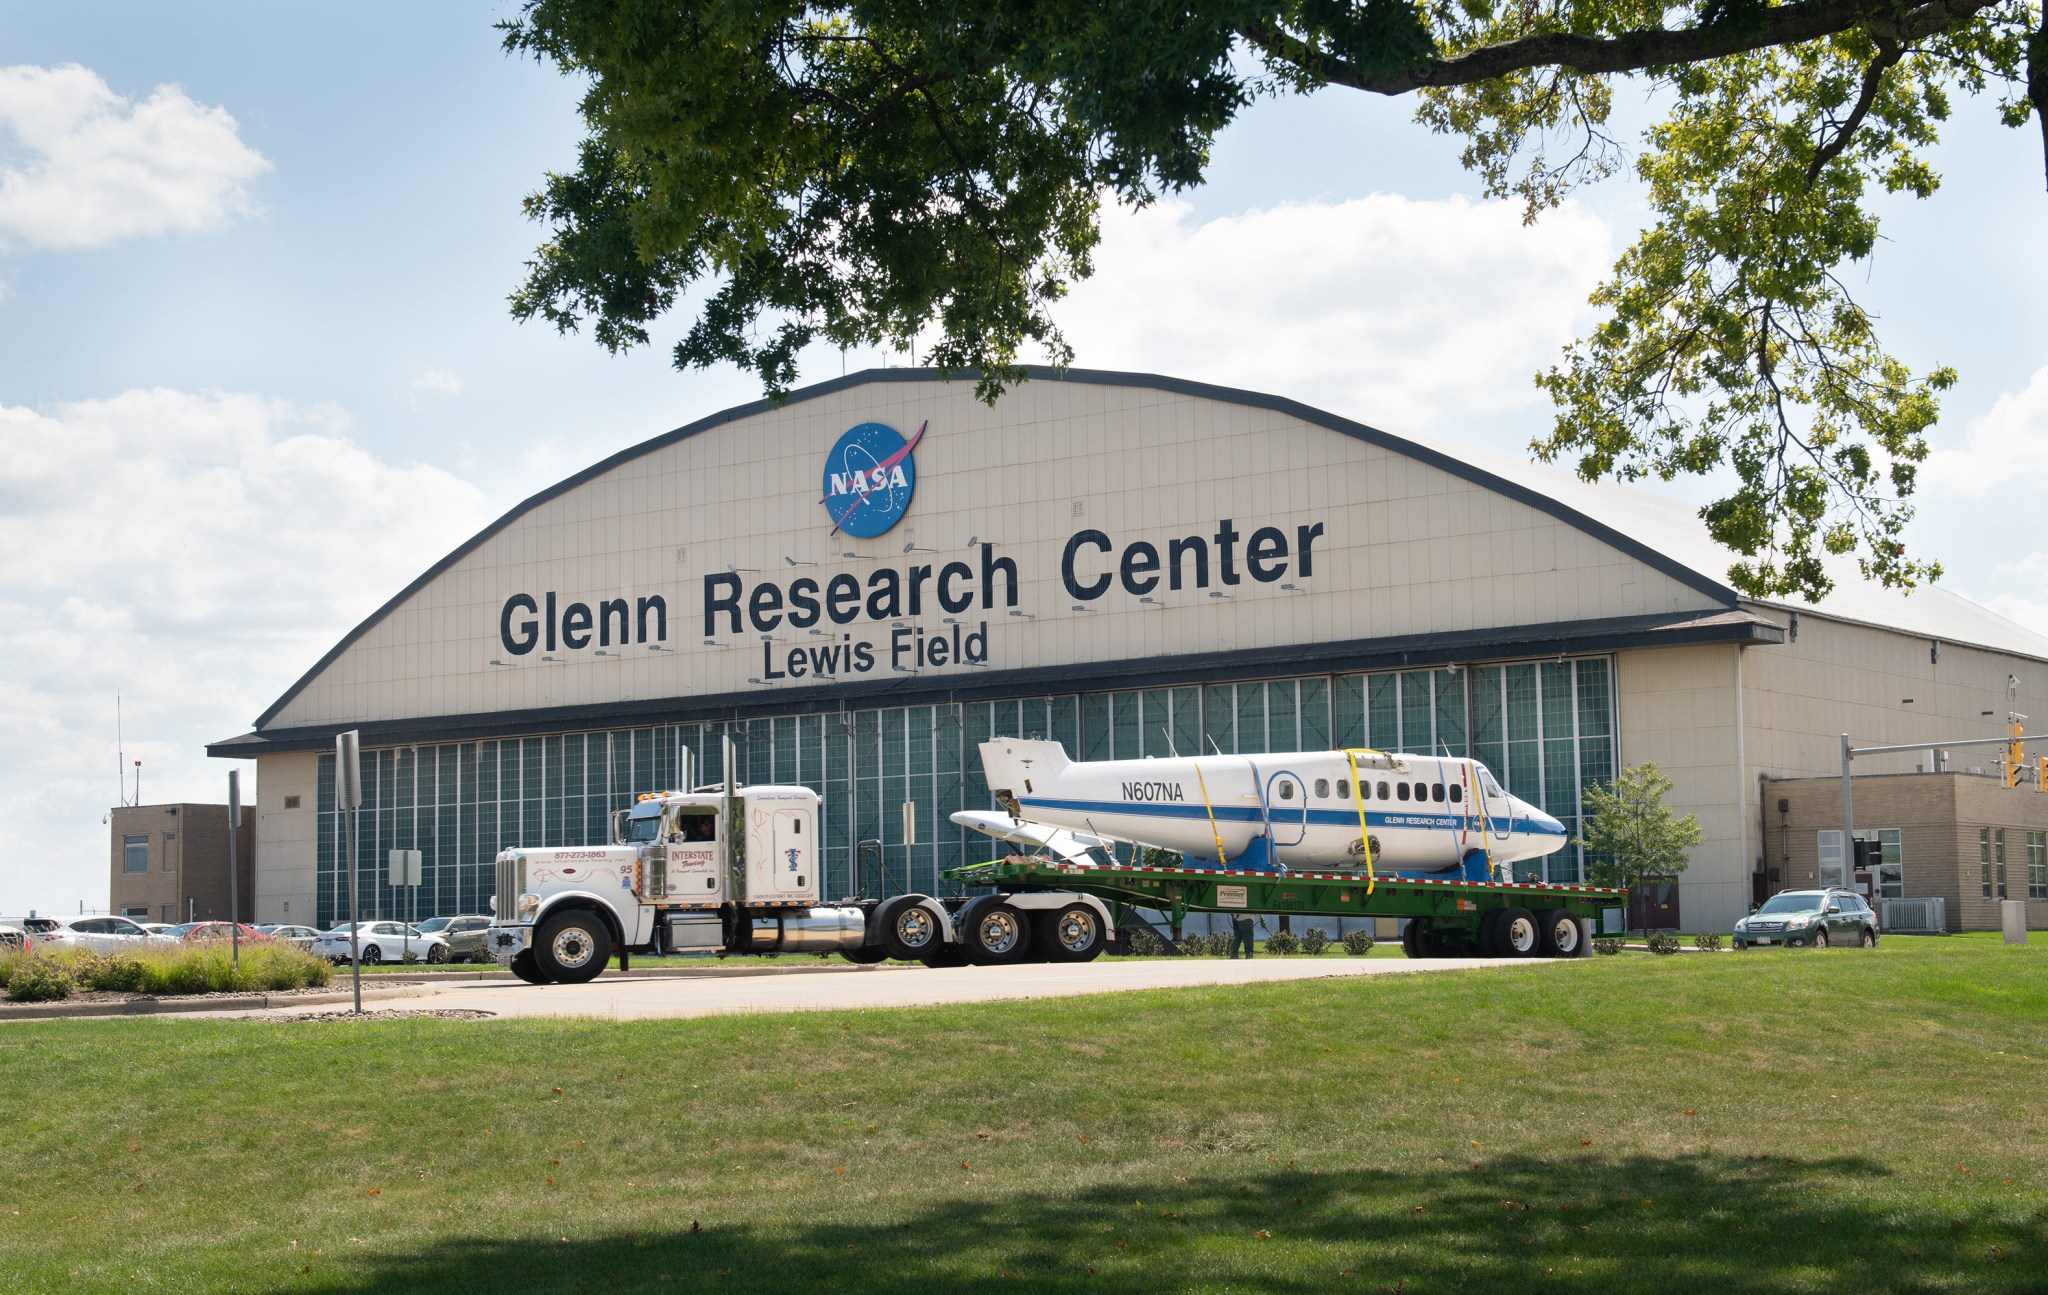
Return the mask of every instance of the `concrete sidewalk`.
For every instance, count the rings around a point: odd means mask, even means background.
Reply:
[[[405,1006],[481,1010],[503,1017],[580,1017],[619,1020],[697,1017],[741,1013],[878,1008],[1045,998],[1133,990],[1396,974],[1476,972],[1505,967],[1555,964],[1552,960],[1363,958],[1354,960],[1265,958],[1243,961],[1208,959],[1128,961],[1109,959],[1078,965],[1027,964],[1002,968],[869,968],[825,974],[719,979],[627,979],[606,977],[585,985],[531,985],[477,982],[432,986],[430,999],[413,998]],[[277,1017],[301,1014],[290,1006],[248,1015]]]

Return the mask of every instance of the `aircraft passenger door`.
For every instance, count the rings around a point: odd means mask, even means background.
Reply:
[[[1270,776],[1267,781],[1265,798],[1270,835],[1269,840],[1272,846],[1288,846],[1300,844],[1305,838],[1307,822],[1308,800],[1306,785],[1296,774],[1284,770]]]
[[[1514,828],[1513,805],[1512,798],[1500,786],[1490,771],[1482,768],[1479,774],[1483,785],[1489,838],[1497,845],[1504,845],[1512,839]]]

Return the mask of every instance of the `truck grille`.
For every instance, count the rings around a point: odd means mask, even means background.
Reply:
[[[517,920],[517,897],[524,890],[523,861],[519,857],[508,851],[497,858],[496,894],[497,904],[495,915],[498,921],[509,922]]]

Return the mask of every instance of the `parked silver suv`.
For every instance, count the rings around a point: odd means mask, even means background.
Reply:
[[[492,920],[489,916],[477,915],[437,917],[420,922],[417,928],[423,934],[440,936],[448,943],[449,961],[491,961],[485,945],[486,935]]]

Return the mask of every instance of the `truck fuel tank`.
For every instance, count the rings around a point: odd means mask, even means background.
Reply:
[[[826,953],[859,948],[865,941],[865,918],[862,910],[854,907],[813,907],[780,914],[757,914],[747,920],[747,948],[735,952]]]

